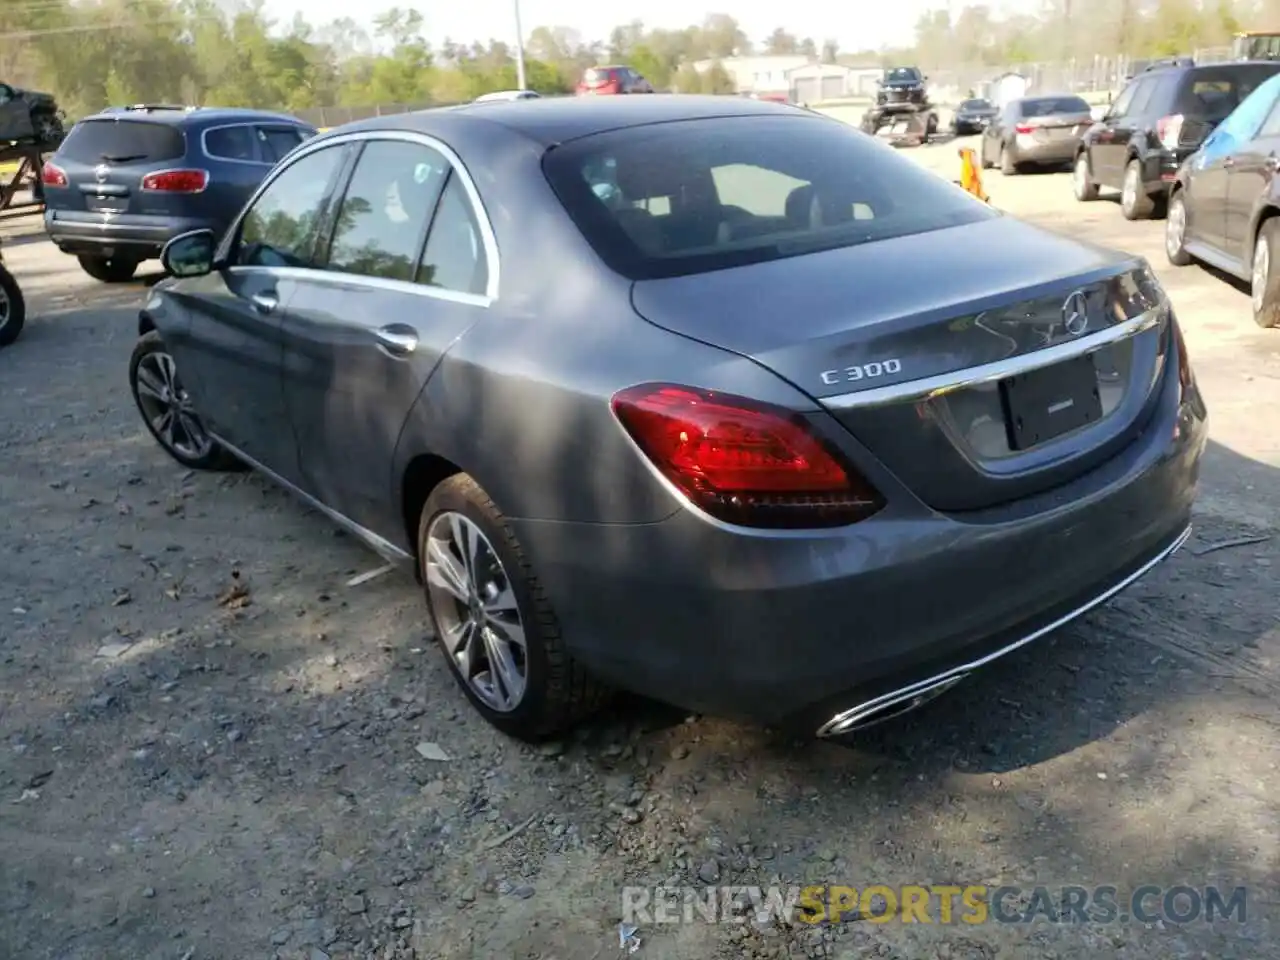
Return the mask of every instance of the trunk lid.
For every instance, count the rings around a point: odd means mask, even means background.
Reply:
[[[926,504],[945,511],[974,510],[1021,498],[1068,481],[1117,452],[1142,429],[1165,349],[1162,297],[1143,261],[1055,235],[1002,216],[964,226],[692,276],[637,282],[633,288],[634,309],[659,327],[751,357],[814,397]],[[1150,318],[1143,328],[1076,360],[1044,364],[1107,338],[1138,316]],[[1076,403],[1069,416],[1094,415],[1061,433],[1044,410],[1065,398]],[[1039,366],[1046,374],[993,378],[993,371]],[[1087,316],[1085,328],[1066,329],[1068,313]],[[964,385],[979,371],[985,380]]]
[[[147,174],[182,166],[187,149],[183,131],[171,123],[129,118],[104,118],[84,121],[74,126],[52,161],[66,173],[69,189],[48,193],[56,209],[76,210],[112,216],[120,214],[165,216],[181,214],[184,195],[142,190],[142,180]]]
[[[1082,135],[1093,123],[1091,111],[1086,110],[1082,112],[1073,112],[1026,118],[1018,121],[1018,132],[1031,136],[1037,142],[1047,142]]]

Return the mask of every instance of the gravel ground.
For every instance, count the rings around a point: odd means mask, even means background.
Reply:
[[[0,957],[153,960],[464,958],[588,960],[629,955],[619,939],[623,885],[768,883],[1059,885],[1248,886],[1245,922],[1072,924],[641,924],[637,957],[1144,958],[1275,957],[1269,898],[1280,875],[1277,542],[1279,448],[1270,415],[1280,399],[1280,339],[1251,328],[1242,292],[1197,268],[1165,269],[1158,225],[1124,223],[1112,204],[1073,205],[1065,176],[988,178],[995,203],[1053,227],[1147,254],[1169,284],[1210,402],[1215,434],[1190,547],[1105,608],[996,665],[924,710],[844,746],[785,740],[773,734],[625,699],[566,742],[534,749],[501,739],[467,707],[431,642],[417,586],[395,572],[350,585],[382,562],[260,478],[184,473],[144,435],[124,383],[142,285],[96,286],[41,240],[31,219],[5,225],[5,253],[38,313],[17,345],[0,353],[4,397],[0,504]],[[954,144],[913,153],[950,177]],[[1258,542],[1202,552],[1241,537]]]

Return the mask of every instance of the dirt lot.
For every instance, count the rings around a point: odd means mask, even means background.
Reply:
[[[1253,330],[1244,293],[1202,269],[1166,267],[1159,225],[1124,223],[1114,203],[1074,204],[1065,174],[987,180],[996,205],[1056,229],[1148,255],[1174,298],[1212,411],[1213,429],[1195,535],[1188,548],[1104,609],[988,670],[922,712],[846,746],[788,741],[762,731],[624,701],[566,743],[535,750],[500,739],[468,709],[432,645],[416,585],[394,573],[351,587],[347,582],[381,562],[260,479],[185,474],[145,436],[124,386],[141,286],[99,287],[41,241],[34,220],[6,224],[4,251],[38,311],[22,339],[0,355],[4,396],[0,611],[0,957],[100,960],[201,960],[452,957],[582,960],[619,957],[620,888],[626,884],[818,882],[899,884],[1248,886],[1246,922],[938,925],[858,922],[822,927],[700,923],[641,927],[638,957],[1143,958],[1276,957],[1271,896],[1280,875],[1280,598],[1275,587],[1280,463],[1280,335]],[[916,159],[954,176],[955,144],[914,151]],[[1243,536],[1262,542],[1201,553]],[[424,759],[421,744],[435,744],[447,759]]]

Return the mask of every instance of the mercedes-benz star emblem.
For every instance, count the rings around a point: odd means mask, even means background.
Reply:
[[[105,164],[100,164],[95,169],[95,176],[98,183],[103,183],[106,181],[109,174],[109,167]]]
[[[1089,324],[1088,307],[1086,296],[1082,290],[1077,290],[1068,296],[1062,307],[1062,316],[1065,329],[1071,336],[1079,336],[1087,330]]]

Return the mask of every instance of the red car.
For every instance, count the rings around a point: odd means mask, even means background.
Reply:
[[[610,65],[590,68],[585,71],[576,89],[577,95],[600,95],[651,94],[655,92],[650,82],[632,68],[620,65]]]

